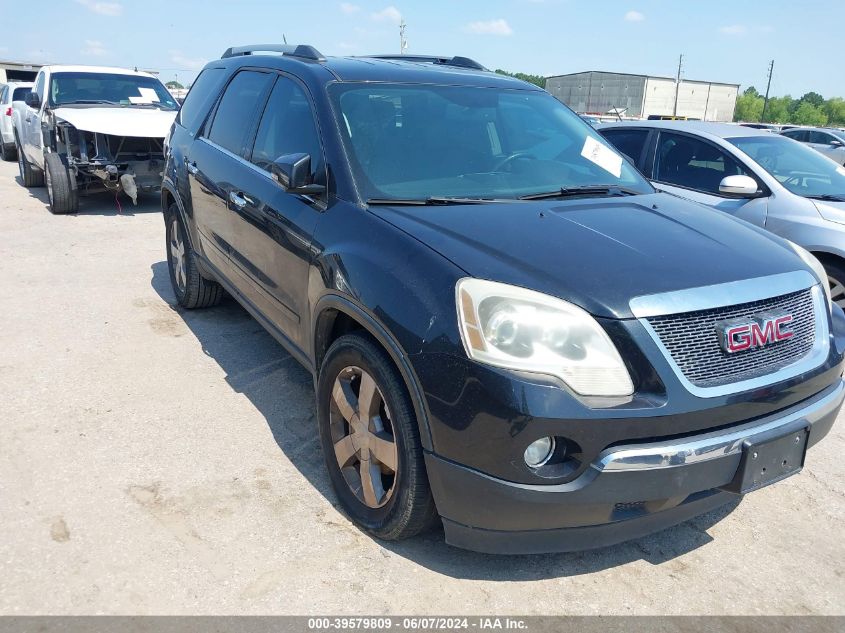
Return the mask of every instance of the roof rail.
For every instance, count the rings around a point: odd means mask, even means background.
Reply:
[[[325,57],[315,48],[309,45],[265,44],[255,44],[228,48],[223,54],[221,58],[224,59],[238,56],[254,54],[260,52],[270,52],[317,61],[324,61]]]
[[[368,55],[367,57],[378,59],[430,63],[440,65],[452,66],[480,70],[487,70],[485,67],[473,59],[461,56],[455,56],[451,57],[445,56],[414,55],[396,54],[388,54],[386,55]]]

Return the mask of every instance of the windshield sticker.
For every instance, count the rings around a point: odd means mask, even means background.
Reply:
[[[131,96],[128,98],[131,104],[147,104],[157,102],[161,101],[160,100],[155,90],[150,88],[138,87],[138,89],[140,96]]]
[[[621,170],[623,162],[623,158],[603,144],[591,137],[587,137],[581,152],[581,155],[608,172],[619,178],[621,177]]]

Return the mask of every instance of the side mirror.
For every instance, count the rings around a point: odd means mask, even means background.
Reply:
[[[736,197],[746,198],[755,197],[758,193],[758,185],[754,179],[745,175],[731,175],[722,179],[719,186],[720,193]]]
[[[270,167],[271,177],[283,187],[288,193],[306,195],[318,195],[325,192],[325,187],[311,182],[311,160],[309,154],[299,153],[279,156]]]
[[[37,93],[31,92],[25,96],[25,102],[28,106],[36,109],[40,107],[41,103],[40,97]]]
[[[844,145],[842,141],[836,140],[832,140],[829,144],[833,147],[841,147]]]

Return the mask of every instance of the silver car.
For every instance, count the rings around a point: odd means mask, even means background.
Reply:
[[[598,129],[617,149],[624,154],[660,189],[706,205],[767,229],[802,246],[814,254],[823,264],[828,274],[834,302],[845,309],[845,167],[839,166],[803,144],[770,132],[736,125],[685,121],[640,121],[603,124]]]
[[[822,128],[792,128],[781,132],[784,136],[806,144],[841,165],[845,165],[845,132],[836,129]]]

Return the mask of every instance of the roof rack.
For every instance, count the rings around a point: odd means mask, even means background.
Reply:
[[[484,66],[471,58],[460,56],[455,56],[451,57],[445,56],[413,55],[397,54],[390,54],[386,55],[368,55],[367,57],[378,59],[430,63],[438,65],[442,65],[473,69],[478,70],[487,70]]]
[[[260,52],[282,53],[284,55],[292,56],[317,61],[325,61],[325,57],[315,48],[309,45],[265,44],[255,44],[228,48],[222,55],[222,59],[245,55],[250,55]]]

